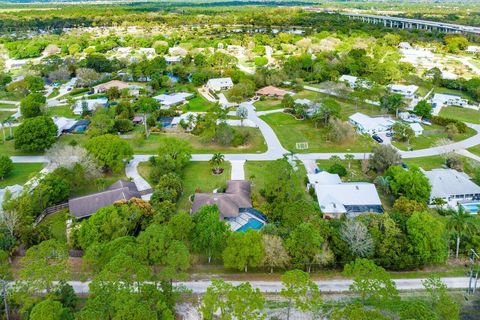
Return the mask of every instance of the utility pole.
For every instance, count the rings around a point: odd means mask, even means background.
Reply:
[[[469,261],[470,261],[469,283],[468,291],[467,292],[471,294],[474,294],[476,290],[477,283],[479,271],[480,271],[479,256],[475,251],[474,249],[471,249],[471,253]]]

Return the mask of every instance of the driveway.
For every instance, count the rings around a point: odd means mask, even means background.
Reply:
[[[149,158],[145,159],[142,157],[134,157],[126,166],[125,168],[126,176],[131,179],[135,184],[136,185],[138,190],[141,191],[145,190],[150,189],[152,188],[148,182],[139,174],[138,169],[138,164],[143,161],[147,161],[148,159]]]

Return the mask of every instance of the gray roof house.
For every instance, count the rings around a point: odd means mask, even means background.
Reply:
[[[453,205],[455,205],[463,201],[466,201],[474,199],[480,199],[480,186],[474,183],[467,174],[451,169],[432,169],[434,170],[424,172],[430,183],[432,188],[431,191],[430,202],[436,198],[441,198]]]
[[[266,218],[259,212],[252,208],[251,197],[251,185],[249,181],[241,180],[229,180],[227,183],[227,187],[225,193],[197,193],[196,192],[191,211],[193,215],[202,207],[208,205],[216,205],[220,213],[219,219],[228,223],[233,231],[245,231],[249,229],[260,229],[266,222]]]
[[[100,192],[80,197],[69,199],[68,204],[70,213],[74,215],[78,219],[89,217],[101,208],[111,205],[118,201],[129,200],[132,198],[137,198],[141,199],[141,195],[136,186],[135,183],[123,180],[119,180],[101,192]]]

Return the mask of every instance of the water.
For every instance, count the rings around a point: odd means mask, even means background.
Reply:
[[[462,204],[463,207],[470,213],[478,213],[479,209],[480,203],[469,203],[467,204]]]
[[[240,232],[245,232],[251,229],[256,230],[260,230],[264,225],[264,223],[260,222],[260,221],[253,218],[250,218],[247,223],[235,231]]]
[[[83,125],[76,127],[74,131],[77,133],[82,133],[86,131],[87,126],[86,125]]]

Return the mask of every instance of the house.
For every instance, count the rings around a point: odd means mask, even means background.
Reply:
[[[169,56],[170,55],[174,56],[178,56],[185,57],[188,53],[189,52],[185,49],[181,47],[172,47],[168,49]]]
[[[392,84],[387,86],[392,93],[400,94],[401,95],[406,98],[410,98],[408,99],[414,98],[415,94],[418,90],[418,86],[414,85],[413,85]]]
[[[106,107],[108,103],[108,98],[98,98],[96,99],[85,99],[77,100],[74,105],[72,110],[74,114],[78,115],[82,115],[83,111],[85,110],[91,112],[96,110],[97,108],[102,107]]]
[[[78,219],[86,218],[90,216],[100,209],[113,204],[119,201],[127,201],[133,198],[137,198],[141,199],[141,195],[136,186],[135,183],[123,180],[119,180],[104,190],[100,192],[84,196],[71,199],[68,202],[69,212]]]
[[[187,99],[193,96],[193,93],[179,92],[177,93],[165,94],[161,94],[154,97],[153,98],[158,101],[161,105],[162,108],[166,108],[166,109],[186,103]]]
[[[139,54],[144,55],[149,59],[150,59],[156,56],[156,52],[154,48],[139,48],[138,51]]]
[[[480,199],[480,186],[471,181],[469,176],[462,172],[457,171],[453,169],[434,169],[430,171],[424,171],[425,175],[428,179],[432,188],[430,198],[430,203],[432,203],[434,199],[442,199],[447,202],[450,206],[454,207],[461,203]]]
[[[399,112],[397,116],[398,116],[398,118],[404,121],[409,123],[418,122],[418,123],[422,122],[422,119],[418,116],[414,114],[407,112]]]
[[[342,75],[339,79],[340,82],[344,82],[344,83],[348,84],[349,87],[354,88],[357,86],[356,82],[357,84],[358,77],[349,75]]]
[[[296,104],[305,106],[306,110],[306,115],[310,117],[314,115],[316,111],[320,108],[321,104],[310,100],[311,99],[298,99],[294,100],[295,105]]]
[[[374,184],[363,182],[342,182],[340,178],[337,174],[331,174],[325,171],[308,175],[309,182],[314,188],[320,208],[325,218],[339,218],[343,215],[351,217],[367,212],[379,213],[383,213],[383,207]]]
[[[409,125],[413,131],[416,137],[417,137],[423,134],[424,129],[423,128],[419,123],[413,122],[415,123],[410,123]]]
[[[57,137],[59,137],[63,133],[67,131],[71,131],[75,126],[77,124],[77,120],[63,117],[59,117],[55,116],[52,119],[54,123],[57,127]]]
[[[266,86],[256,91],[256,95],[259,96],[275,97],[282,98],[286,95],[293,95],[293,93],[287,91],[273,86]]]
[[[107,91],[107,90],[115,87],[119,90],[127,89],[131,86],[127,83],[122,81],[116,80],[112,80],[105,83],[103,83],[93,87],[93,88],[95,94],[99,93],[103,93]]]
[[[468,106],[468,100],[456,95],[445,94],[435,93],[433,97],[431,98],[430,103],[431,103],[433,108],[448,106],[457,106],[464,107]]]
[[[166,56],[164,57],[167,64],[173,64],[180,63],[182,61],[182,57],[178,56]]]
[[[477,54],[475,53],[480,53],[480,46],[468,46],[466,50],[465,48],[465,52],[470,53]]]
[[[360,133],[365,134],[373,134],[390,130],[394,123],[392,119],[384,117],[371,117],[361,113],[357,112],[349,117],[349,121]]]
[[[194,214],[202,207],[208,205],[216,205],[220,213],[219,219],[228,223],[233,231],[245,231],[249,229],[260,229],[267,222],[266,217],[254,209],[252,208],[251,197],[251,185],[249,181],[241,180],[229,180],[227,183],[227,187],[225,193],[196,193],[194,199],[192,206],[191,213]]]
[[[209,79],[206,85],[205,85],[208,90],[215,92],[227,90],[233,87],[233,83],[230,77],[226,78],[219,78]]]
[[[185,129],[187,130],[185,131],[190,131],[194,129],[195,127],[198,114],[194,112],[187,112],[172,118],[170,124],[170,128],[176,128],[183,122],[187,124],[189,123],[189,127]]]

